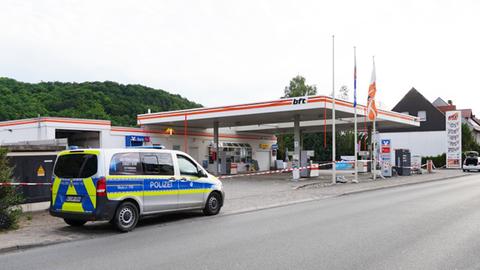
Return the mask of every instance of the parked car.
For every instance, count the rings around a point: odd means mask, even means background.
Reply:
[[[81,226],[88,221],[101,220],[108,220],[119,230],[123,232],[133,230],[141,216],[151,215],[168,212],[188,210],[203,210],[205,215],[217,215],[224,203],[224,193],[221,181],[201,167],[192,157],[180,151],[153,149],[126,149],[99,149],[69,150],[60,152],[57,158],[54,169],[50,211],[51,215],[62,218],[71,226]]]
[[[479,154],[478,152],[474,151],[469,151],[465,153],[465,155],[466,157],[463,163],[463,170],[464,172],[473,170],[480,171]]]

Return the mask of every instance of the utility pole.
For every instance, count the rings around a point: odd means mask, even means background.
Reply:
[[[335,122],[336,118],[335,111],[335,37],[336,36],[332,35],[332,100],[332,153],[332,184],[336,184],[336,135]]]

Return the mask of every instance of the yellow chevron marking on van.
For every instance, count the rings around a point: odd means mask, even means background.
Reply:
[[[77,212],[84,212],[84,210],[81,203],[69,202],[64,202],[64,203],[62,207],[62,211]]]
[[[52,205],[55,204],[56,199],[58,192],[59,187],[61,182],[60,178],[56,177],[55,178],[53,182],[52,191]]]
[[[67,195],[77,195],[77,193],[74,187],[74,186],[69,184],[66,194]]]
[[[83,178],[83,183],[87,191],[88,195],[90,198],[94,208],[96,208],[96,188],[95,186],[92,178],[85,178],[84,180]]]
[[[62,206],[62,211],[77,212],[85,212],[81,203],[73,202],[64,202]],[[74,187],[74,186],[69,184],[69,186],[67,190],[66,195],[77,195],[77,193]]]

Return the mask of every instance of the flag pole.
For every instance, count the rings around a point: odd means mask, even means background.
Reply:
[[[336,119],[335,112],[335,102],[336,104],[335,97],[335,37],[336,36],[332,35],[332,184],[336,183],[336,134],[335,123]]]
[[[376,150],[376,116],[373,120],[373,131],[372,135],[373,147],[373,151],[372,155],[373,159],[372,166],[373,164],[373,180],[376,180],[377,173],[376,168],[377,163]],[[373,67],[376,73],[375,66],[375,60],[373,55],[372,60],[373,58]],[[375,79],[375,84],[376,82],[376,77]]]
[[[353,183],[358,183],[358,167],[357,169],[358,163],[358,141],[357,122],[357,90],[356,85],[357,85],[356,81],[357,79],[356,58],[356,48],[354,45],[354,158],[354,178]]]
[[[377,161],[376,152],[376,119],[374,119],[373,122],[373,132],[372,136],[373,142],[373,154],[372,152],[373,158],[373,180],[376,180],[377,173],[376,170]]]

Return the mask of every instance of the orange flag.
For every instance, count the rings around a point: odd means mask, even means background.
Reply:
[[[377,115],[377,110],[375,102],[376,88],[376,78],[375,65],[375,61],[373,64],[373,69],[372,73],[371,82],[369,86],[368,95],[367,108],[368,118],[372,121],[376,119]]]

